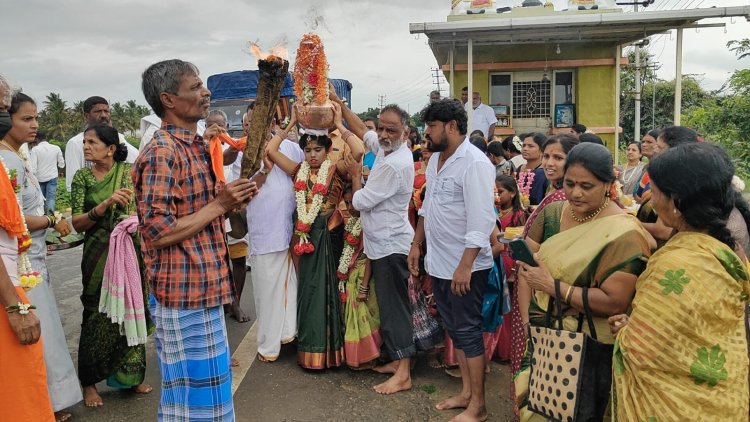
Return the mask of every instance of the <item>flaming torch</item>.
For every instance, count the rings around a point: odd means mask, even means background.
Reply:
[[[259,170],[262,162],[262,156],[268,141],[268,129],[271,123],[289,67],[289,62],[283,58],[279,48],[272,50],[270,54],[263,54],[257,44],[251,44],[251,50],[258,59],[259,78],[256,100],[249,126],[249,131],[241,165],[241,178],[249,178]]]

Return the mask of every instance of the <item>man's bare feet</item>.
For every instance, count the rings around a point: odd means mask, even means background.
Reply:
[[[138,394],[147,394],[152,393],[153,389],[150,385],[143,383],[138,385],[131,388],[132,391]]]
[[[458,415],[451,419],[451,422],[485,422],[488,418],[488,414],[486,409],[483,405],[480,409],[475,409],[471,406]]]
[[[64,422],[72,418],[72,414],[68,412],[62,411],[57,411],[59,412],[54,412],[55,421],[58,422]]]
[[[396,375],[394,375],[385,382],[380,384],[373,387],[375,391],[381,394],[388,395],[396,393],[402,391],[408,390],[412,388],[411,378],[410,376],[404,377],[399,377]]]
[[[232,367],[236,367],[239,366],[239,362],[236,358],[232,357],[231,360],[230,366]]]
[[[447,410],[463,408],[467,408],[470,402],[470,396],[458,394],[440,402],[435,406],[437,410]]]
[[[393,361],[389,363],[384,365],[376,366],[372,368],[375,372],[387,374],[395,374],[397,370],[398,366],[398,361]]]
[[[98,407],[103,406],[103,401],[101,397],[97,391],[96,386],[92,385],[92,386],[83,387],[83,392],[84,402],[87,407]]]
[[[230,315],[237,321],[241,323],[247,322],[251,319],[244,313],[240,307],[238,302],[233,302],[230,308]]]

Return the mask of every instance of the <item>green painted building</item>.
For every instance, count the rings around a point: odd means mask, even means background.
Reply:
[[[549,134],[570,132],[571,125],[579,122],[601,137],[615,154],[620,132],[619,121],[620,69],[628,61],[623,57],[623,48],[650,36],[678,28],[678,42],[684,28],[700,27],[695,23],[703,18],[738,16],[748,16],[750,6],[738,7],[628,13],[616,8],[602,8],[594,10],[555,10],[552,5],[523,7],[518,0],[518,6],[471,12],[451,13],[444,22],[411,23],[409,32],[429,37],[429,44],[450,85],[450,96],[460,99],[463,86],[480,94],[483,102],[494,108],[498,121],[495,131],[496,138],[533,131]],[[681,64],[681,42],[678,43],[678,60]],[[678,95],[675,110],[678,117],[680,100]]]

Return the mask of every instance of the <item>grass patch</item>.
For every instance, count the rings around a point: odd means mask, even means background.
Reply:
[[[434,394],[436,391],[437,393],[437,387],[431,384],[421,385],[421,390],[428,394]]]

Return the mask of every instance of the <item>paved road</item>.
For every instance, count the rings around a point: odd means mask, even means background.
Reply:
[[[159,370],[156,364],[157,359],[153,340],[147,344],[147,365],[146,382],[154,387],[154,392],[147,395],[139,395],[110,388],[103,382],[97,385],[105,404],[102,408],[88,409],[81,403],[70,409],[77,421],[105,421],[109,422],[126,421],[141,421],[154,420],[158,403]],[[74,363],[77,367],[77,354],[81,320],[81,305],[79,297],[82,290],[80,266],[82,247],[55,252],[47,257],[48,268],[56,297],[70,353]],[[252,326],[253,321],[241,324],[228,317],[227,326],[231,346],[234,351]],[[252,285],[248,277],[242,303],[244,311],[254,320],[255,314],[252,292]]]
[[[318,372],[304,370],[297,366],[294,345],[285,346],[278,361],[270,364],[254,362],[255,346],[253,322],[241,324],[228,318],[227,326],[231,348],[241,364],[234,371],[235,390],[234,401],[238,421],[435,421],[448,420],[458,412],[437,412],[433,404],[460,389],[460,381],[447,376],[440,370],[430,368],[424,359],[418,359],[414,371],[414,387],[411,391],[387,397],[378,395],[370,387],[385,380],[383,375],[368,371],[356,372],[344,368]],[[149,396],[111,389],[102,382],[98,387],[105,403],[102,408],[88,409],[81,403],[70,409],[74,416],[73,421],[87,421],[126,422],[155,420],[159,396],[159,376],[154,346],[151,340],[147,346],[147,365],[146,382],[155,388]],[[55,252],[48,257],[48,266],[71,355],[76,365],[81,316],[79,296],[82,289],[80,271],[81,247],[71,250]],[[508,367],[493,362],[487,383],[489,409],[492,421],[513,420],[508,391],[510,379]],[[249,274],[242,303],[246,313],[254,320],[255,314]]]

